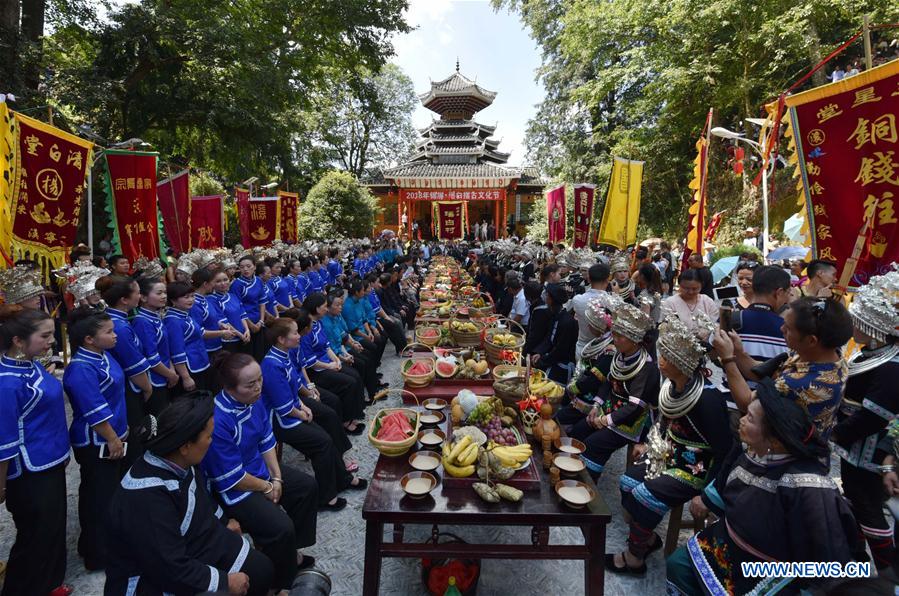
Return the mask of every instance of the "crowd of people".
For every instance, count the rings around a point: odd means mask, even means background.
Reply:
[[[849,305],[831,292],[839,268],[827,261],[812,261],[799,271],[744,255],[724,283],[736,287],[736,299],[716,299],[716,285],[700,254],[680,262],[667,244],[625,252],[580,250],[513,240],[458,242],[408,242],[392,239],[285,246],[253,251],[196,251],[164,266],[109,257],[110,271],[77,260],[66,273],[67,337],[72,356],[58,381],[53,322],[38,274],[23,263],[13,271],[0,312],[0,395],[15,397],[0,400],[0,501],[5,500],[17,527],[3,594],[60,592],[65,573],[66,467],[71,452],[80,468],[78,552],[88,570],[105,569],[107,594],[222,591],[255,594],[288,589],[298,570],[312,566],[317,512],[345,509],[344,491],[366,489],[355,462],[345,458],[352,436],[364,433],[364,408],[384,390],[378,367],[388,343],[399,354],[415,321],[420,276],[433,254],[451,255],[470,271],[497,311],[527,332],[522,355],[567,390],[555,417],[569,435],[585,443],[583,458],[595,483],[617,481],[629,534],[625,550],[606,554],[607,571],[637,576],[647,573],[646,559],[664,545],[656,529],[671,509],[684,506],[706,526],[666,560],[669,594],[759,593],[827,584],[807,579],[747,577],[740,563],[774,561],[869,562],[882,575],[896,566],[893,520],[883,512],[884,501],[899,494],[896,445],[899,393],[891,383],[899,369],[899,272],[887,272],[860,288]],[[315,473],[311,476],[281,462],[278,444],[306,455]],[[626,453],[627,469],[616,479],[604,479],[607,463],[618,451]],[[839,480],[832,471],[831,459],[839,459]],[[66,399],[73,413],[67,429]]]

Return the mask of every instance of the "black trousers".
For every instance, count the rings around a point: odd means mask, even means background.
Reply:
[[[350,449],[352,445],[343,426],[340,414],[333,408],[332,403],[340,407],[340,398],[324,389],[319,388],[321,400],[300,397],[302,402],[313,412],[313,421],[328,433],[337,452],[341,455]]]
[[[631,443],[632,442],[606,427],[597,430],[588,424],[587,419],[583,420],[574,424],[569,431],[570,436],[585,443],[586,451],[582,456],[585,462],[588,471],[593,479],[597,481],[601,474],[607,461],[615,451]]]
[[[126,383],[126,392],[125,396],[126,404],[126,414],[129,431],[129,444],[127,453],[125,459],[128,464],[126,467],[130,467],[130,464],[143,454],[144,449],[143,444],[140,440],[136,431],[143,421],[147,414],[145,403],[142,393],[133,391],[128,383]]]
[[[343,461],[329,434],[320,426],[316,423],[313,415],[313,422],[307,422],[288,428],[283,428],[276,419],[273,424],[274,435],[277,440],[287,444],[308,457],[311,461],[318,487],[318,505],[324,505],[337,496],[339,492],[347,488],[352,480],[352,475],[347,472]]]
[[[859,468],[841,459],[840,471],[844,495],[850,503],[855,519],[871,550],[877,568],[882,569],[892,565],[895,549],[892,532],[884,514],[883,505],[887,497],[879,474]]]
[[[16,538],[10,551],[2,596],[18,596],[27,594],[44,595],[63,584],[66,568],[66,526],[67,508],[65,464],[60,464],[49,469],[39,472],[24,471],[18,478],[7,481],[6,506],[12,516],[16,529]]]
[[[73,448],[74,456],[80,467],[80,482],[78,496],[78,508],[80,531],[77,550],[84,559],[85,568],[92,571],[105,568],[107,556],[104,526],[110,501],[122,477],[122,460],[99,459],[99,448],[92,445]]]
[[[329,370],[317,371],[310,371],[309,376],[316,385],[324,388],[341,398],[342,406],[343,421],[347,422],[364,418],[364,388],[362,380],[357,371],[345,365],[340,371]]]
[[[407,341],[403,323],[392,318],[391,317],[378,319],[384,328],[386,335],[394,346],[397,354],[398,354],[407,346]]]
[[[237,504],[223,507],[227,515],[240,523],[242,530],[252,537],[256,547],[274,563],[275,574],[271,588],[276,590],[289,589],[297,572],[297,549],[310,546],[316,542],[316,531],[318,500],[316,479],[282,464],[283,491],[279,504],[272,503],[259,492],[255,492]]]
[[[259,551],[255,549],[251,548],[248,553],[246,559],[239,570],[247,575],[249,580],[249,585],[248,596],[264,596],[268,594],[270,587],[273,583],[274,573],[274,565],[270,559]]]
[[[370,354],[365,351],[359,352],[351,351],[354,361],[351,366],[359,375],[370,398],[377,392],[378,386],[378,379],[377,374],[378,364]]]

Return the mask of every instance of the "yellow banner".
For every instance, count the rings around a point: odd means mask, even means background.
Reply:
[[[613,168],[607,197],[597,240],[598,243],[611,245],[621,249],[637,242],[637,227],[640,211],[642,178],[644,162],[613,157]]]
[[[9,183],[12,179],[12,173],[13,163],[11,159],[13,153],[14,137],[12,123],[12,115],[5,102],[0,102],[0,249],[3,253],[0,257],[0,269],[5,268],[11,264],[12,230],[12,217],[10,207],[12,199],[11,190]]]

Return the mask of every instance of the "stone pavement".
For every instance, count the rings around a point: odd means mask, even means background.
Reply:
[[[317,558],[319,568],[331,575],[334,596],[354,596],[361,593],[363,572],[364,522],[360,514],[365,493],[347,491],[348,507],[339,513],[320,512],[318,519],[318,543],[306,551]],[[482,566],[478,593],[482,596],[515,594],[521,596],[554,594],[568,596],[583,594],[583,564],[575,561],[520,561],[484,560]],[[67,542],[69,555],[66,582],[74,586],[78,595],[102,595],[105,576],[102,572],[87,573],[75,550],[78,530],[77,508],[78,465],[72,460],[67,469],[69,509]],[[605,477],[600,481],[599,488],[612,513],[613,521],[608,527],[607,552],[621,551],[625,547],[627,528],[622,519],[617,479],[624,467],[623,451],[610,460]],[[658,551],[649,558],[647,576],[639,579],[606,574],[605,591],[611,596],[664,594],[665,574],[663,557]],[[415,559],[385,559],[381,579],[381,593],[385,595],[411,595],[426,594],[420,579],[420,561]],[[447,528],[442,529],[454,532],[466,540],[526,543],[531,537],[526,528]],[[351,438],[354,446],[347,456],[359,461],[361,476],[370,478],[378,454],[363,435]],[[14,538],[15,528],[5,507],[0,507],[0,560],[5,560]],[[381,367],[385,380],[393,387],[400,387],[399,361],[388,348]],[[582,539],[574,529],[551,529],[550,543],[562,544]],[[430,533],[430,527],[406,526],[406,542],[424,541]],[[284,450],[284,461],[310,473],[311,466],[289,447]],[[399,401],[398,395],[367,410],[369,417],[378,409]],[[664,537],[666,521],[656,530]],[[686,530],[682,534],[682,543],[689,534]]]

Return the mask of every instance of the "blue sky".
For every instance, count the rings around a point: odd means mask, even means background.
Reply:
[[[500,150],[512,153],[508,164],[521,165],[529,163],[525,155],[524,138],[528,119],[536,113],[536,105],[542,100],[544,93],[542,85],[535,82],[535,73],[540,64],[540,54],[535,42],[529,37],[517,15],[502,10],[495,13],[488,0],[411,0],[406,20],[416,30],[394,39],[396,54],[392,61],[402,68],[412,80],[417,94],[429,90],[430,80],[439,81],[454,72],[457,55],[460,63],[460,72],[487,89],[498,93],[493,104],[476,115],[476,120],[484,124],[498,126],[494,137],[501,139]],[[425,126],[437,115],[419,105],[413,116],[413,124],[418,128]]]

